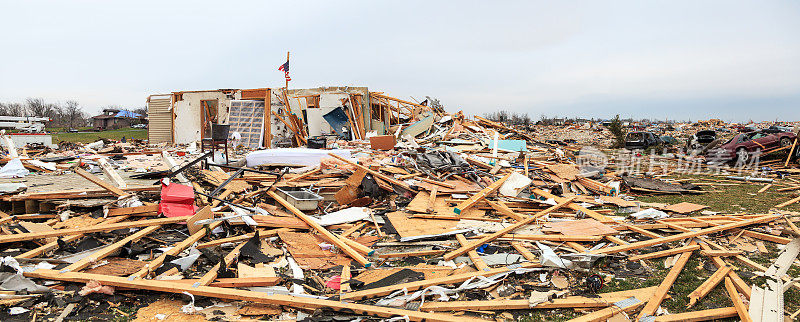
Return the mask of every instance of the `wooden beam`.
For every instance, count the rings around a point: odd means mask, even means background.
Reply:
[[[410,191],[414,190],[410,186],[403,182],[386,175],[363,166],[355,163],[347,159],[333,153],[329,153],[329,155],[337,159],[349,164],[366,171],[376,177],[389,182],[402,188]]]
[[[478,270],[489,270],[491,269],[480,256],[475,250],[471,250],[467,252],[468,256]],[[461,246],[465,246],[469,243],[463,234],[457,234],[456,237]]]
[[[570,197],[572,198],[565,199],[556,205],[552,206],[516,223],[497,232],[488,235],[448,253],[442,257],[446,260],[450,260],[469,251],[477,248],[482,245],[497,239],[508,233],[512,232],[521,227],[529,224],[535,220],[572,202],[576,197]]]
[[[734,285],[732,280],[728,275],[724,281],[726,290],[729,296],[733,303],[737,313],[742,322],[752,322],[752,318],[749,316],[748,309],[745,305],[740,297],[738,292]]]
[[[474,204],[497,191],[502,185],[513,173],[513,171],[505,176],[483,189],[466,200],[457,205],[453,210],[454,213],[459,214],[473,206]]]
[[[159,209],[159,204],[149,205],[133,207],[117,208],[108,208],[108,215],[109,217],[113,216],[128,215],[141,214],[146,213],[157,212]]]
[[[531,307],[528,299],[512,300],[503,299],[493,300],[469,301],[429,302],[425,302],[420,308],[421,311],[454,311],[477,310],[489,310],[493,311],[504,310],[550,309],[561,308],[602,308],[611,306],[616,302],[624,300],[636,295],[643,295],[651,294],[655,291],[656,287],[646,288],[624,291],[597,294],[598,297],[570,296],[563,298],[556,298],[546,302]]]
[[[33,258],[38,256],[50,250],[55,249],[59,247],[58,241],[53,241],[16,256],[14,258]],[[123,215],[121,216],[113,217],[106,220],[99,224],[99,226],[110,224],[118,222],[125,220],[130,217],[127,215]],[[78,240],[84,237],[84,234],[76,234],[62,237],[61,240],[66,243]]]
[[[721,267],[704,282],[688,295],[690,301],[687,307],[692,307],[698,301],[704,297],[714,289],[728,274],[732,269],[728,266]]]
[[[704,310],[700,311],[688,312],[658,316],[655,319],[656,322],[683,322],[706,321],[728,318],[737,316],[737,310],[733,307],[728,307],[724,308],[720,308]]]
[[[128,193],[115,186],[108,182],[103,180],[96,176],[80,168],[76,168],[75,171],[79,175],[106,190],[118,197],[126,196]]]
[[[489,200],[484,201],[494,209],[502,214],[518,221],[526,219],[524,218],[526,217],[516,213],[501,201],[494,202]]]
[[[160,224],[144,228],[133,234],[124,238],[97,251],[62,269],[61,272],[78,271],[112,254],[130,242],[136,241],[149,234],[152,233],[161,228]]]
[[[273,191],[268,191],[267,194],[304,222],[317,231],[322,234],[324,238],[332,243],[349,256],[367,268],[371,266],[371,263],[359,253],[352,248],[314,220],[306,215],[283,198],[278,195]]]
[[[658,258],[672,255],[689,251],[699,250],[702,247],[699,245],[694,245],[692,246],[686,246],[675,248],[668,249],[663,251],[659,251],[635,256],[631,256],[627,259],[630,261],[635,261],[647,259]]]
[[[573,203],[573,204],[568,205],[568,208],[581,212],[594,219],[604,223],[617,223],[616,221],[597,212]],[[533,189],[532,193],[542,197],[555,200],[556,203],[561,202],[564,198],[557,196],[540,189]]]
[[[163,253],[158,257],[148,262],[143,268],[127,277],[131,280],[141,278],[147,275],[162,265],[168,256],[176,256],[205,236],[207,232],[211,231],[223,223],[221,220],[208,225],[208,229],[202,229],[191,235],[182,241],[175,244],[168,250]],[[187,219],[186,217],[181,217]]]
[[[688,261],[692,254],[692,251],[688,251],[683,253],[676,262],[662,282],[659,286],[652,298],[651,297],[639,314],[636,320],[640,320],[644,317],[654,315],[657,309],[666,296],[669,290]],[[695,241],[691,241],[690,246],[694,245]]]
[[[728,275],[732,280],[737,289],[749,299],[751,295],[751,286],[749,285],[737,275],[735,271],[731,270]],[[730,265],[721,258],[719,257],[710,257],[711,260],[717,268],[728,266]],[[701,243],[702,250],[712,250],[708,243]],[[714,245],[721,247],[719,245]]]
[[[5,243],[52,237],[63,236],[88,233],[102,231],[110,231],[120,229],[142,227],[155,225],[159,225],[175,223],[187,220],[190,216],[181,216],[175,217],[143,220],[86,227],[63,229],[59,229],[50,231],[31,233],[25,233],[6,235],[0,235],[0,243]]]
[[[490,276],[511,271],[507,266],[486,271],[479,271],[421,280],[364,290],[347,293],[340,298],[343,300],[358,300],[386,295],[398,290],[405,289],[409,291],[413,291],[430,286],[437,285],[458,283],[479,276]],[[538,263],[523,263],[520,268],[527,268],[542,267]]]
[[[96,160],[101,167],[103,171],[107,178],[113,182],[117,187],[122,188],[126,188],[127,184],[124,180],[108,161],[106,157],[102,157]]]
[[[519,242],[512,242],[511,244],[513,248],[519,252],[524,258],[531,262],[537,262],[538,260],[536,256],[527,249],[524,245]]]
[[[760,217],[743,221],[731,223],[695,231],[682,233],[674,235],[637,242],[626,245],[613,246],[593,251],[592,253],[603,254],[611,254],[634,249],[656,245],[679,240],[705,235],[731,229],[774,220],[781,216],[770,215]]]
[[[186,292],[195,296],[199,296],[241,301],[248,301],[257,303],[288,306],[300,309],[319,309],[323,308],[359,314],[374,315],[387,318],[399,316],[405,316],[414,321],[456,322],[465,321],[484,321],[479,319],[442,314],[429,313],[369,305],[348,303],[337,301],[278,294],[265,295],[267,293],[228,288],[205,286],[193,287],[184,283],[160,280],[129,280],[125,278],[96,274],[78,273],[74,272],[60,273],[56,271],[39,269],[31,273],[25,273],[26,277],[83,283],[94,280],[104,285],[133,289],[172,293],[178,294]]]
[[[428,256],[437,255],[441,254],[445,252],[444,250],[422,250],[424,251],[404,252],[398,253],[394,253],[378,254],[378,257],[383,258],[392,258],[411,257]]]

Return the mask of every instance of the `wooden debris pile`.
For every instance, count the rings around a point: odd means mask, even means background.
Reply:
[[[3,309],[0,319],[48,317],[54,320],[127,317],[236,320],[251,318],[318,320],[326,318],[379,320],[397,318],[418,321],[460,321],[531,318],[582,321],[628,320],[695,321],[735,318],[756,321],[778,321],[785,316],[798,317],[797,303],[785,303],[784,294],[800,288],[795,275],[800,242],[795,198],[776,203],[773,212],[714,213],[707,205],[688,202],[656,203],[638,201],[635,194],[701,194],[718,184],[743,184],[735,179],[720,179],[708,185],[664,180],[578,163],[579,146],[565,146],[537,138],[535,133],[485,119],[437,112],[390,128],[395,148],[371,148],[368,138],[340,143],[341,150],[312,150],[318,162],[306,163],[216,164],[210,154],[177,149],[142,148],[119,152],[89,150],[73,159],[57,161],[54,172],[39,176],[64,180],[73,173],[88,188],[74,189],[57,183],[47,190],[17,191],[3,196],[0,287]],[[688,293],[680,293],[682,277],[702,263],[713,272]],[[798,191],[796,179],[766,184],[762,190]],[[666,310],[665,301],[683,301],[690,307],[679,313]],[[147,176],[131,176],[128,170],[139,168],[148,163]],[[777,254],[777,258],[765,264],[759,254]],[[723,297],[722,306],[711,297]]]

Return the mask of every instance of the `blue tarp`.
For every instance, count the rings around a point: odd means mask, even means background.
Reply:
[[[115,116],[116,117],[120,117],[137,118],[141,117],[141,115],[130,111],[122,110],[123,111],[119,111]]]

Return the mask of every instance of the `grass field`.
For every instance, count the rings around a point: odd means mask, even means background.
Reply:
[[[69,142],[84,143],[88,143],[103,139],[115,140],[116,141],[121,140],[123,136],[127,139],[147,139],[148,129],[142,129],[124,128],[122,129],[112,130],[97,132],[89,132],[69,133],[65,132],[57,133],[52,133],[53,143],[56,143],[64,141]]]

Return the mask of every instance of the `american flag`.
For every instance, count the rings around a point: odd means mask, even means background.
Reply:
[[[283,71],[285,73],[285,77],[286,81],[291,81],[291,79],[289,75],[289,62],[287,59],[287,62],[281,65],[278,69],[279,71]]]

